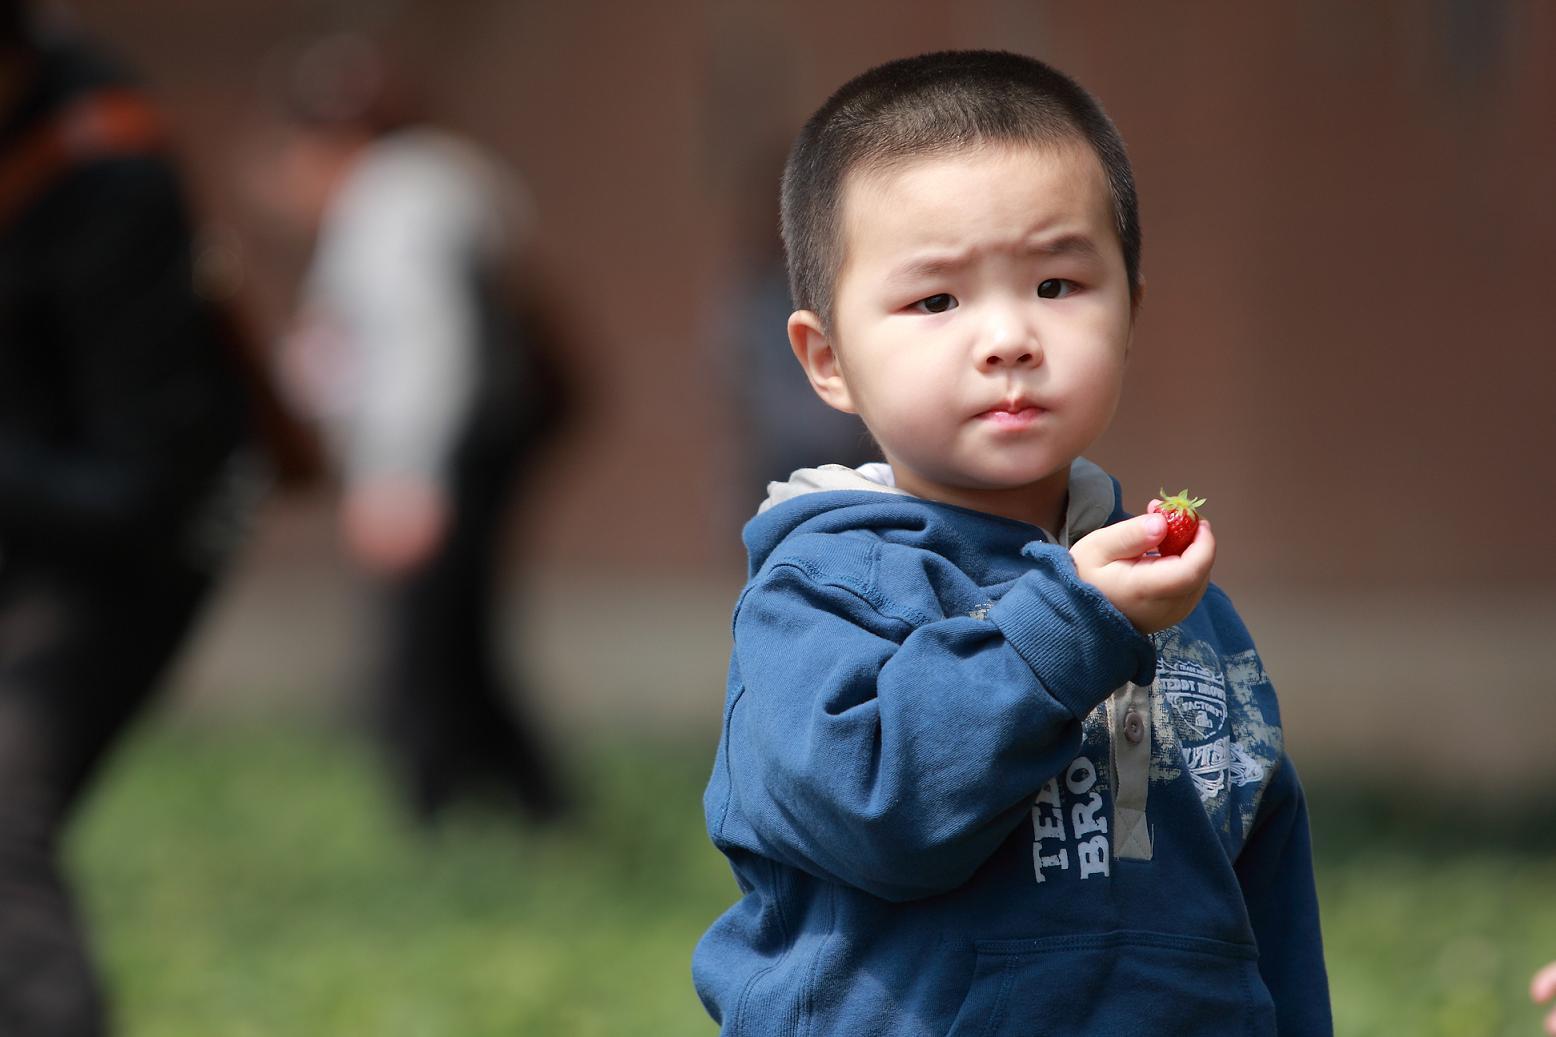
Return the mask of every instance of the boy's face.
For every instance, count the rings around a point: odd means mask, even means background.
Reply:
[[[1069,464],[1105,430],[1118,404],[1133,321],[1132,299],[1103,172],[1092,151],[1079,141],[1051,146],[1001,145],[914,160],[903,166],[851,175],[843,191],[844,265],[836,284],[833,321],[825,330],[814,313],[799,311],[790,320],[791,343],[821,397],[838,409],[859,414],[881,445],[899,486],[916,495],[1025,519],[1050,528],[1063,506]]]

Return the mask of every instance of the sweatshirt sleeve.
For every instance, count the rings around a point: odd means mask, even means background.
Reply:
[[[1333,1033],[1327,977],[1324,962],[1305,797],[1290,757],[1283,757],[1262,801],[1258,817],[1235,867],[1242,889],[1259,950],[1259,969],[1276,1006],[1279,1032],[1284,1035],[1325,1035]]]
[[[1154,649],[1098,591],[1077,579],[1066,550],[1033,544],[1037,567],[1023,576],[985,616],[920,617],[885,600],[870,578],[848,579],[849,565],[771,565],[745,593],[736,613],[734,666],[739,671],[724,733],[731,796],[718,833],[723,839],[800,869],[896,901],[931,895],[960,886],[1028,814],[1032,796],[1079,751],[1082,717],[1124,681],[1150,681]]]

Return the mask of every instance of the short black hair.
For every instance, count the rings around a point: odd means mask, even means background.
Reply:
[[[1034,58],[1000,51],[944,51],[893,61],[873,68],[842,86],[805,124],[791,150],[781,182],[781,225],[794,307],[816,311],[824,322],[830,321],[836,280],[843,262],[841,197],[848,173],[919,156],[952,153],[984,144],[1004,142],[1055,144],[1078,139],[1089,145],[1098,157],[1107,180],[1132,297],[1138,297],[1141,238],[1137,197],[1131,169],[1121,136],[1095,99],[1072,79]]]

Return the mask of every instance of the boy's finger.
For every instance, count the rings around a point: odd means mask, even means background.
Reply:
[[[1182,556],[1154,557],[1145,560],[1146,564],[1136,565],[1131,574],[1135,586],[1140,593],[1153,598],[1174,598],[1197,594],[1203,591],[1208,580],[1208,570],[1203,566],[1194,564],[1186,554]]]
[[[1084,539],[1088,548],[1100,562],[1134,559],[1158,545],[1166,534],[1166,520],[1159,515],[1147,514],[1130,519],[1099,529]]]
[[[1556,996],[1556,962],[1552,962],[1535,974],[1530,986],[1532,1000],[1538,1003],[1542,1003],[1550,1000]]]
[[[1156,596],[1174,596],[1202,592],[1208,581],[1215,554],[1215,544],[1213,534],[1203,519],[1193,541],[1180,556],[1152,557],[1144,560],[1150,564],[1137,565],[1134,570],[1134,578],[1141,581],[1140,586],[1144,592]]]
[[[1194,539],[1181,556],[1197,567],[1203,566],[1207,572],[1214,560],[1215,552],[1215,539],[1209,519],[1200,518]]]

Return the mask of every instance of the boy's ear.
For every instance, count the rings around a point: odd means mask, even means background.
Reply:
[[[797,310],[789,317],[787,328],[791,348],[818,396],[831,407],[846,413],[856,413],[837,355],[818,315],[811,310]]]

